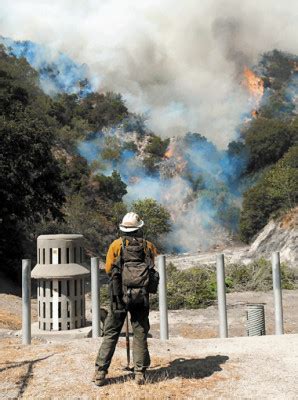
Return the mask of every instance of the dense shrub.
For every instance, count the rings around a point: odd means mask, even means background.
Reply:
[[[186,270],[178,270],[171,262],[167,266],[167,295],[168,307],[170,310],[181,309],[193,309],[204,308],[213,304],[217,294],[217,289],[215,267],[205,265],[191,268]],[[227,292],[254,291],[268,291],[272,289],[272,272],[271,263],[264,259],[260,259],[247,265],[241,264],[231,264],[227,266],[225,283]],[[282,289],[295,289],[295,274],[288,268],[286,264],[282,263],[281,268]],[[108,288],[106,284],[101,290],[101,305],[108,306],[109,301]],[[158,310],[158,295],[150,295],[150,302],[151,309]]]
[[[87,120],[91,127],[95,130],[99,130],[106,126],[110,126],[121,122],[128,115],[128,111],[123,100],[121,95],[115,93],[109,92],[105,94],[99,93],[92,93],[82,100],[79,108],[78,113],[82,118]]]
[[[159,137],[154,135],[152,135],[145,149],[145,152],[148,153],[155,155],[162,158],[170,142],[170,139],[167,139],[163,140]]]
[[[267,291],[272,289],[272,270],[271,263],[263,258],[258,260],[247,265],[239,264],[229,264],[226,270],[226,276],[230,283],[230,291]],[[286,264],[282,263],[281,266],[281,271],[282,289],[295,289],[295,274],[288,268]]]
[[[296,132],[291,129],[288,122],[277,119],[272,119],[258,118],[252,122],[245,135],[245,145],[249,154],[248,171],[255,171],[277,162],[290,147],[294,144],[295,140]]]
[[[185,270],[179,270],[170,262],[167,267],[167,291],[168,309],[179,309],[183,308],[188,309],[192,309],[203,308],[211,304],[216,297],[216,279],[214,270],[207,267],[200,268],[196,267]],[[158,300],[157,295],[151,297],[151,307],[154,309],[158,309]]]

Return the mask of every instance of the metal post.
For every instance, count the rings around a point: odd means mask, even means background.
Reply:
[[[280,256],[279,252],[274,252],[272,255],[272,266],[273,288],[274,295],[275,317],[275,334],[280,335],[284,333],[283,322],[283,318],[282,295],[281,283],[280,262]]]
[[[159,300],[160,322],[160,340],[164,341],[169,339],[168,324],[168,318],[167,297],[167,293],[166,270],[166,264],[164,255],[160,255],[158,258],[158,269],[160,277],[159,286]]]
[[[227,314],[226,303],[225,277],[224,258],[224,254],[218,254],[216,260],[217,282],[217,292],[218,302],[219,324],[219,334],[220,338],[227,338],[228,336]]]
[[[27,345],[31,344],[31,259],[23,259],[22,262],[22,343]]]
[[[98,257],[94,257],[92,258],[91,259],[91,286],[92,308],[92,337],[95,338],[100,336],[100,296],[99,273],[99,259]]]

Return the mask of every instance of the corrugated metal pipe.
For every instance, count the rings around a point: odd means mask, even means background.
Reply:
[[[247,319],[247,335],[250,336],[259,336],[266,335],[265,324],[265,320],[264,305],[262,304],[251,304],[247,305],[246,313]]]

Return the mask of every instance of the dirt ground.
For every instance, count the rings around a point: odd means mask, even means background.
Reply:
[[[159,341],[159,313],[153,310],[150,315],[151,328],[149,342],[152,361],[147,383],[144,387],[136,387],[131,373],[123,371],[126,361],[125,338],[120,339],[109,374],[108,385],[101,388],[96,387],[91,381],[94,368],[94,361],[101,339],[80,339],[48,342],[44,339],[33,338],[32,346],[22,346],[20,337],[16,336],[17,330],[21,328],[21,297],[11,294],[0,294],[0,399],[120,399],[271,399],[298,399],[298,385],[298,290],[292,291],[283,290],[283,299],[285,332],[293,335],[253,337],[235,337],[246,335],[245,321],[246,317],[245,311],[247,303],[263,303],[265,307],[267,336],[274,333],[274,305],[272,292],[264,293],[253,292],[231,293],[227,295],[229,332],[230,339],[210,339],[218,336],[217,310],[216,305],[203,309],[169,311],[169,324],[170,340],[164,343]],[[36,300],[32,299],[32,319],[36,321]],[[90,306],[87,295],[87,315],[90,319]]]
[[[59,343],[41,343],[35,340],[31,346],[22,346],[18,337],[1,339],[0,358],[0,399],[120,399],[151,399],[269,399],[297,399],[298,387],[297,375],[298,371],[298,335],[284,335],[280,336],[244,337],[240,338],[199,340],[195,339],[172,339],[162,344],[158,339],[149,339],[149,347],[152,358],[151,367],[148,371],[146,385],[138,387],[134,382],[132,373],[123,371],[126,362],[125,338],[120,338],[109,373],[107,385],[98,389],[92,382],[92,377],[94,370],[94,361],[101,339],[82,339]]]

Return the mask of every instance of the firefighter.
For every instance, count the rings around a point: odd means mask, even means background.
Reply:
[[[116,309],[113,305],[113,292],[108,314],[104,327],[104,334],[103,341],[97,355],[95,365],[95,373],[94,380],[96,385],[103,386],[106,382],[106,376],[127,314],[129,311],[131,324],[133,331],[133,358],[135,382],[140,385],[145,384],[145,372],[150,364],[150,358],[148,349],[147,338],[150,327],[149,322],[149,293],[153,293],[157,291],[158,279],[158,274],[154,269],[154,257],[158,254],[155,246],[150,242],[144,239],[142,229],[144,223],[136,213],[130,212],[125,215],[119,227],[121,232],[121,237],[115,240],[110,246],[107,253],[105,269],[107,274],[114,279],[113,276],[121,279],[120,285],[122,293],[117,292]],[[112,292],[116,282],[119,291],[119,281],[114,281],[110,287]]]

